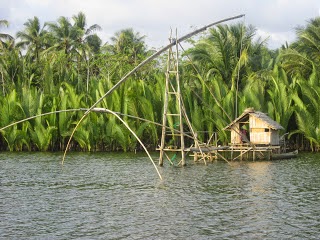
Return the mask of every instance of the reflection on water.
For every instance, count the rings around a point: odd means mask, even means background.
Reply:
[[[165,180],[160,181],[152,165],[146,156],[125,154],[100,154],[70,153],[63,168],[60,166],[61,154],[27,153],[0,153],[0,239],[246,239],[318,239],[320,228],[320,209],[319,205],[320,195],[320,155],[302,154],[300,158],[292,160],[265,162],[234,162],[230,165],[224,162],[217,162],[207,166],[191,164],[183,169],[166,165],[160,170]]]
[[[270,167],[272,163],[270,162],[251,162],[247,164],[248,168],[248,174],[251,179],[251,186],[252,184],[251,192],[254,193],[259,193],[261,194],[270,192],[270,189],[268,189],[272,182],[272,176],[270,172]]]

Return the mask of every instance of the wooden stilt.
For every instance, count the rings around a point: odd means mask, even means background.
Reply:
[[[197,162],[198,160],[198,153],[194,153],[194,162]],[[195,142],[195,147],[198,148],[199,148],[199,146],[198,142]],[[195,137],[197,138],[197,133],[195,133]]]

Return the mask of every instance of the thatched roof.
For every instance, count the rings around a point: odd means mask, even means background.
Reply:
[[[283,130],[284,128],[278,123],[272,119],[266,114],[262,112],[258,111],[253,110],[255,109],[249,108],[248,108],[236,119],[234,121],[224,128],[224,130],[231,129],[231,128],[235,123],[240,122],[249,117],[250,115],[255,117],[261,120],[270,128],[276,130]]]

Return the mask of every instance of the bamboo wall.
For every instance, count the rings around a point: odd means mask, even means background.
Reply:
[[[235,123],[232,127],[231,134],[231,144],[239,144],[241,143],[241,139],[239,133],[238,135],[239,129],[239,123]]]
[[[260,119],[253,116],[249,116],[249,126],[250,142],[253,144],[277,145],[279,145],[279,132],[280,131],[271,129],[265,122]],[[239,134],[238,133],[240,128],[239,127],[239,121],[232,126],[231,133],[231,144],[241,144],[241,139]]]

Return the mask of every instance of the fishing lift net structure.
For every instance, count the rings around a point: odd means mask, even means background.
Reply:
[[[244,17],[244,14],[236,16],[227,18],[206,25],[179,38],[172,39],[172,31],[170,37],[170,43],[153,54],[141,62],[134,68],[125,74],[121,79],[93,104],[89,108],[83,109],[69,109],[54,111],[30,117],[11,123],[8,125],[0,128],[0,131],[20,123],[39,117],[51,114],[55,114],[63,112],[84,111],[84,113],[75,126],[71,134],[66,146],[61,163],[63,165],[67,153],[70,148],[71,141],[77,129],[87,116],[92,112],[99,112],[111,114],[119,119],[137,139],[144,149],[158,173],[161,180],[162,178],[155,164],[147,150],[136,134],[132,131],[126,122],[121,119],[119,115],[125,115],[125,114],[114,112],[108,109],[99,108],[98,104],[111,94],[123,83],[129,79],[134,73],[166,51],[168,51],[168,65],[166,75],[165,104],[163,118],[161,144],[159,147],[160,152],[159,165],[163,165],[163,159],[164,155],[170,160],[166,152],[173,152],[166,142],[167,138],[168,118],[176,117],[178,120],[179,130],[177,130],[170,128],[170,134],[179,140],[179,146],[174,150],[181,153],[181,158],[180,165],[186,165],[185,160],[186,152],[193,151],[193,152],[199,152],[202,160],[206,163],[204,152],[201,147],[197,138],[197,134],[193,130],[190,122],[184,109],[182,100],[179,79],[178,56],[178,44],[216,25],[239,18]],[[188,136],[184,131],[184,125],[187,125],[194,140],[195,151],[190,148],[186,148],[184,144],[184,136]],[[177,109],[175,113],[171,113],[168,108],[169,96],[172,97],[177,104]],[[138,119],[138,117],[133,117]]]
[[[177,41],[177,29],[175,38],[172,38],[172,29],[171,31],[169,40],[172,45],[168,50],[167,63],[167,68],[165,73],[166,79],[165,86],[164,103],[162,123],[162,131],[160,147],[156,150],[160,150],[159,165],[163,167],[163,158],[166,157],[169,162],[173,164],[168,154],[170,152],[174,152],[173,158],[176,158],[177,154],[180,153],[181,159],[179,165],[186,166],[186,153],[190,151],[189,148],[185,148],[185,136],[189,136],[184,131],[186,125],[189,129],[188,132],[193,135],[188,137],[194,139],[196,147],[200,145],[185,110],[181,94],[179,71],[179,45]],[[169,109],[169,105],[175,105],[175,109]],[[205,157],[201,159],[205,161]]]

